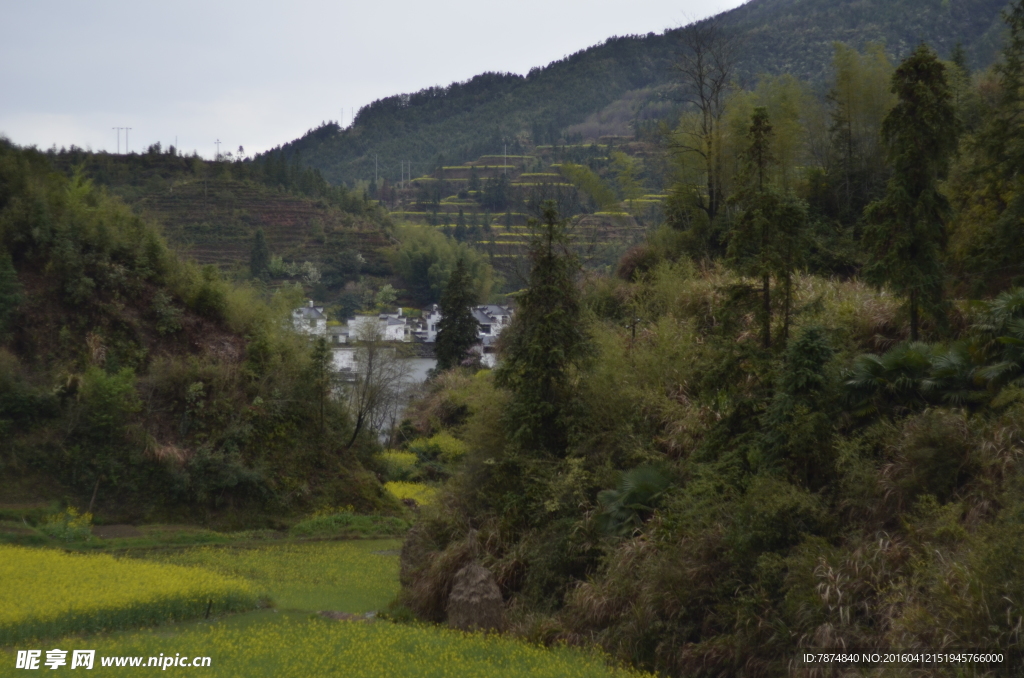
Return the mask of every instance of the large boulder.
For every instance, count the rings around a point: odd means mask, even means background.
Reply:
[[[455,575],[451,592],[448,599],[447,612],[448,623],[450,627],[467,631],[482,630],[502,631],[504,626],[503,612],[504,608],[502,596],[494,576],[490,571],[476,563],[472,563],[459,570]]]

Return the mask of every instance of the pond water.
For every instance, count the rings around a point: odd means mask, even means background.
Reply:
[[[430,358],[409,358],[405,360],[410,368],[409,375],[410,382],[413,384],[420,384],[426,381],[428,371],[432,369],[436,366],[436,359]]]

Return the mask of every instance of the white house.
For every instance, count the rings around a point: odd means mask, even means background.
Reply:
[[[423,319],[425,326],[424,342],[428,343],[434,343],[436,339],[438,328],[442,315],[437,304],[433,304],[431,308],[423,311]]]
[[[478,326],[477,335],[480,340],[486,337],[497,338],[505,327],[511,322],[513,312],[510,307],[497,305],[481,305],[470,308],[471,313]],[[425,309],[423,314],[426,322],[425,342],[430,343],[436,342],[437,333],[442,315],[436,303],[429,309]]]
[[[292,315],[293,326],[297,332],[313,336],[327,336],[327,318],[324,312],[324,307],[320,306],[315,306],[313,301],[309,300],[307,305],[293,310]]]
[[[403,315],[401,308],[394,313],[384,313],[372,315],[368,314],[358,314],[347,321],[348,329],[347,334],[349,341],[357,341],[374,327],[379,334],[380,338],[386,341],[393,341],[402,342],[411,341],[412,335],[412,329],[409,323],[409,318]]]

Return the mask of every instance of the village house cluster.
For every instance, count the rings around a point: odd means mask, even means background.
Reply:
[[[442,315],[437,304],[423,310],[419,316],[406,315],[400,307],[396,311],[374,314],[356,314],[343,323],[329,322],[323,306],[318,306],[310,299],[305,306],[293,309],[292,320],[295,331],[314,337],[325,337],[334,352],[335,367],[340,370],[349,371],[355,369],[355,343],[371,338],[391,342],[404,342],[432,344],[436,341]],[[485,367],[494,367],[496,360],[496,342],[502,331],[511,322],[513,310],[507,306],[490,304],[471,307],[471,312],[478,325],[477,334],[478,342],[471,350]]]

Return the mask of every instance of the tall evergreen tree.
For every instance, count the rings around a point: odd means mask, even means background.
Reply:
[[[887,115],[882,125],[882,138],[893,173],[883,198],[870,204],[865,211],[864,241],[872,259],[863,270],[867,279],[877,286],[887,285],[908,299],[912,341],[919,337],[919,317],[922,307],[934,313],[940,310],[943,280],[940,257],[946,241],[945,220],[950,210],[948,202],[937,185],[948,173],[950,155],[956,150],[959,127],[945,75],[945,68],[930,48],[922,44],[897,68],[892,78],[892,90],[899,102]]]
[[[250,272],[252,277],[262,280],[267,280],[270,276],[270,262],[271,256],[266,242],[264,233],[262,228],[256,230],[253,241],[250,258]]]
[[[476,302],[474,282],[463,257],[459,257],[442,294],[440,304],[442,315],[439,325],[436,343],[437,370],[443,371],[459,365],[468,356],[470,348],[476,343],[478,324],[472,315],[472,307]]]
[[[749,145],[745,154],[745,165],[740,177],[741,187],[734,200],[743,208],[729,236],[729,255],[743,272],[761,278],[761,300],[762,343],[766,349],[772,346],[772,301],[771,278],[782,284],[783,304],[783,323],[781,337],[784,342],[788,335],[790,316],[792,274],[806,253],[806,229],[807,219],[805,205],[790,195],[779,192],[773,184],[772,171],[776,163],[773,151],[774,132],[766,108],[758,106],[753,113],[748,134]]]
[[[543,206],[543,222],[539,235],[530,244],[529,255],[532,265],[527,289],[518,297],[518,305],[512,325],[503,334],[502,361],[496,372],[495,380],[497,385],[511,392],[511,400],[505,414],[509,439],[522,448],[561,454],[567,445],[565,411],[572,396],[575,371],[591,353],[590,339],[584,325],[583,314],[575,278],[580,265],[569,248],[564,221],[560,219],[553,200]]]

